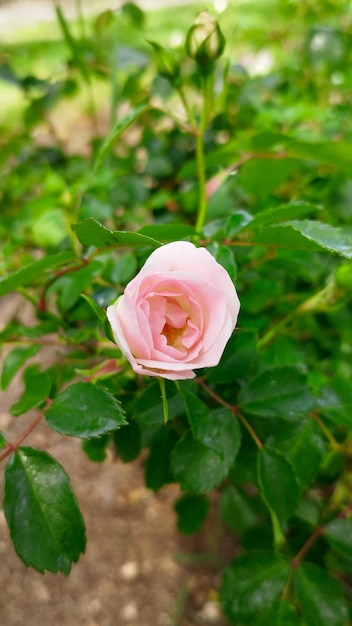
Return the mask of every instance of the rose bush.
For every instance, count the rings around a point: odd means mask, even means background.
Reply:
[[[236,324],[240,306],[236,291],[228,273],[205,248],[197,248],[190,242],[180,241],[164,245],[152,253],[139,273],[127,286],[123,295],[106,310],[116,342],[137,373],[163,377],[172,380],[187,379],[195,377],[194,369],[217,365]]]

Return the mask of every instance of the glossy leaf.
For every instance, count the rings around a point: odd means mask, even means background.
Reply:
[[[276,516],[281,526],[284,527],[288,519],[292,514],[297,506],[299,497],[299,486],[297,478],[291,462],[281,453],[270,448],[264,448],[260,450],[258,457],[258,481],[262,496],[268,507]]]
[[[328,523],[325,527],[324,535],[334,550],[346,557],[352,558],[352,520],[341,518],[337,518]]]
[[[306,377],[300,369],[292,366],[283,366],[281,367],[269,368],[247,382],[242,388],[239,395],[239,402],[241,406],[246,412],[263,417],[275,417],[287,420],[293,420],[298,419],[314,407],[314,398],[306,382]]]
[[[280,599],[275,601],[271,607],[259,613],[258,617],[253,621],[253,626],[299,626],[302,624],[293,605],[285,600]]]
[[[1,431],[0,434],[0,450],[4,448],[7,444],[7,441],[5,437]]]
[[[114,430],[126,424],[123,410],[119,401],[106,390],[90,383],[79,382],[72,385],[56,397],[46,414],[46,420],[50,427],[61,434],[86,438],[95,437]]]
[[[77,561],[80,555],[85,549],[85,526],[67,474],[58,462],[45,452],[26,447],[22,447],[12,457],[5,471],[5,488],[4,511],[16,552],[26,565],[31,566],[41,572],[47,571],[69,574],[72,563]]]
[[[125,246],[130,247],[138,247],[143,246],[155,248],[160,246],[161,242],[145,235],[140,234],[136,232],[122,231],[114,231],[107,228],[95,220],[91,219],[87,219],[72,225],[72,229],[76,234],[79,240],[84,246],[109,247]]]
[[[304,563],[295,571],[293,581],[294,591],[302,612],[303,617],[307,624],[319,624],[319,626],[346,626],[348,615],[346,604],[340,586],[336,580],[320,567],[311,563]]]
[[[1,380],[1,389],[7,389],[13,378],[18,371],[26,362],[30,358],[36,355],[40,351],[41,346],[37,344],[34,344],[27,347],[20,347],[13,350],[5,357],[3,365]]]
[[[257,231],[251,239],[255,242],[287,248],[317,251],[320,249],[335,253],[346,258],[352,258],[352,251],[351,232],[347,229],[334,227],[317,221],[309,220],[295,220],[265,227]]]
[[[184,534],[191,534],[197,531],[202,525],[207,515],[210,503],[208,498],[206,496],[199,494],[185,494],[176,500],[174,507],[177,515],[177,528]]]
[[[289,563],[280,555],[264,551],[253,551],[241,555],[236,559],[225,569],[220,592],[220,601],[226,616],[233,625],[240,626],[252,623],[255,616],[262,611],[270,608],[272,604],[281,594],[287,582],[290,572]]]

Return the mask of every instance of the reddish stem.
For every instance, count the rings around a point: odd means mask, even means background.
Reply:
[[[34,429],[39,423],[52,403],[52,399],[47,399],[45,407],[42,410],[36,417],[27,427],[18,438],[14,443],[8,442],[4,450],[0,455],[0,462],[12,453],[16,451],[21,444],[26,438]]]

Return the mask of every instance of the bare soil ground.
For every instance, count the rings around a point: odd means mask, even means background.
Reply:
[[[219,541],[215,531],[217,526],[211,515],[204,530],[191,537],[181,537],[176,530],[173,502],[178,493],[176,485],[171,485],[154,494],[144,487],[143,472],[144,459],[125,465],[111,454],[101,465],[89,461],[82,451],[78,440],[60,437],[43,422],[26,440],[26,444],[46,450],[60,462],[69,474],[86,522],[88,540],[86,553],[73,568],[70,576],[43,574],[26,568],[16,555],[12,545],[3,512],[0,507],[0,626],[112,626],[191,626],[212,624],[222,626],[226,624],[215,601],[220,580],[215,561]],[[9,407],[19,396],[21,381],[19,375],[0,399],[0,430],[11,440],[15,439],[35,414],[16,419],[9,414]],[[18,303],[14,298],[2,299],[2,325]],[[232,541],[225,536],[220,539],[222,555],[225,561],[232,557]],[[204,554],[213,564],[202,564]],[[49,351],[43,358],[53,359]],[[0,470],[2,483],[4,463]]]

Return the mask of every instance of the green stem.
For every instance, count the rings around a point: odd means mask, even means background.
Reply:
[[[283,329],[292,321],[294,320],[296,315],[296,311],[291,313],[285,317],[278,323],[260,339],[258,340],[257,345],[258,350],[263,348],[274,339],[277,334]]]
[[[165,379],[160,377],[158,378],[161,391],[162,404],[163,408],[164,424],[166,425],[168,421],[169,417],[169,408],[168,403],[165,386]]]
[[[206,184],[205,162],[204,147],[204,135],[208,123],[209,115],[213,101],[213,72],[202,77],[203,103],[201,118],[198,130],[196,144],[196,151],[197,169],[199,189],[199,201],[198,214],[196,224],[196,228],[197,232],[201,231],[205,221],[207,207]]]
[[[344,446],[338,443],[334,437],[329,429],[321,419],[317,413],[316,411],[312,411],[311,414],[312,419],[317,423],[322,431],[325,435],[329,442],[333,451],[337,452],[342,451],[344,450]]]

